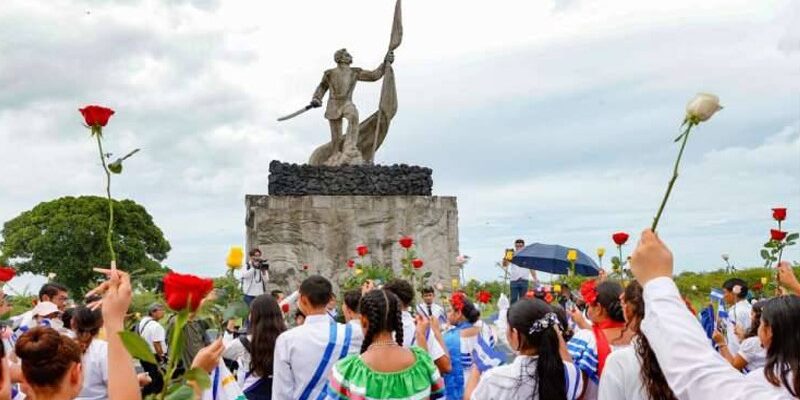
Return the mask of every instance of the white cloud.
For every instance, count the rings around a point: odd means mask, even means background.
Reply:
[[[386,163],[405,162],[434,167],[436,193],[460,196],[462,251],[475,257],[468,268],[478,277],[516,236],[595,247],[614,229],[637,230],[647,223],[662,192],[676,148],[670,145],[686,99],[699,89],[719,93],[726,108],[692,137],[682,176],[662,225],[686,267],[707,267],[725,250],[744,261],[756,256],[766,209],[778,202],[798,206],[797,122],[800,118],[800,54],[797,50],[800,8],[795,0],[730,0],[651,2],[617,0],[600,2],[574,0],[485,2],[445,0],[432,2],[404,1],[405,36],[396,61],[400,110],[378,160]],[[80,125],[76,109],[89,101],[109,105],[118,111],[107,130],[107,146],[115,154],[142,147],[113,185],[115,196],[132,198],[148,208],[173,245],[168,264],[202,273],[215,273],[228,246],[244,241],[244,194],[267,192],[267,165],[272,158],[301,163],[329,134],[318,110],[281,125],[274,118],[306,103],[336,48],[348,47],[359,65],[372,67],[382,59],[388,40],[394,2],[289,2],[158,0],[5,0],[0,11],[0,143],[5,151],[1,179],[0,220],[7,220],[39,202],[63,195],[100,194],[103,186],[93,143]],[[355,97],[363,116],[375,108],[379,84],[362,84]]]

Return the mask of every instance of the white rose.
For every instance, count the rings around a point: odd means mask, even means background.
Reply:
[[[48,279],[51,280],[55,278],[56,277],[56,273],[49,273],[47,276]]]
[[[719,99],[716,95],[705,93],[698,93],[687,105],[686,109],[687,119],[697,122],[702,122],[708,120],[713,114],[722,109],[719,103]]]

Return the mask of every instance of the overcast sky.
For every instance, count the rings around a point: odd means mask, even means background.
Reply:
[[[668,181],[678,148],[674,143],[687,100],[700,90],[718,94],[725,109],[695,130],[689,142],[676,187],[660,226],[661,235],[672,247],[680,270],[720,268],[720,253],[729,253],[736,265],[755,265],[772,224],[770,207],[789,207],[788,230],[800,231],[800,2],[791,0],[624,1],[542,0],[538,1],[406,0],[403,5],[404,38],[395,63],[400,108],[377,162],[418,164],[434,168],[434,194],[459,197],[461,252],[472,256],[467,275],[489,280],[497,275],[494,264],[515,238],[574,246],[592,254],[599,245],[612,249],[610,234],[621,229],[635,234],[650,223]],[[3,0],[0,15],[0,139],[2,146],[0,220],[5,221],[43,201],[67,195],[103,194],[104,177],[97,164],[95,144],[81,125],[77,107],[95,102],[117,110],[106,130],[106,147],[115,154],[142,147],[114,183],[114,196],[143,203],[174,247],[166,263],[177,270],[219,275],[228,247],[244,242],[244,194],[267,194],[267,164],[274,159],[303,163],[314,148],[330,137],[320,109],[279,125],[274,119],[307,103],[335,49],[347,46],[357,66],[373,68],[382,60],[387,45],[394,1],[76,0]],[[380,84],[361,83],[354,98],[363,116],[375,110]],[[788,251],[789,258],[800,259],[799,249]]]

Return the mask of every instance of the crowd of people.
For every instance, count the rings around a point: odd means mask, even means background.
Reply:
[[[778,270],[783,293],[751,304],[746,281],[733,277],[722,285],[725,308],[710,338],[695,314],[687,308],[674,283],[671,251],[652,231],[644,231],[630,262],[635,279],[624,285],[607,277],[585,282],[577,294],[566,290],[560,301],[548,302],[527,295],[531,272],[515,269],[510,299],[501,296],[497,320],[489,319],[464,291],[455,291],[444,304],[436,304],[436,288],[415,288],[406,280],[397,279],[380,285],[368,280],[361,288],[336,295],[332,283],[323,276],[309,276],[287,297],[281,291],[266,292],[267,269],[253,251],[254,264],[245,273],[250,316],[243,321],[229,320],[218,337],[210,337],[208,326],[192,318],[183,329],[183,343],[171,343],[173,318],[167,318],[163,304],[152,304],[131,329],[146,341],[156,363],[134,360],[121,340],[132,297],[130,277],[120,270],[99,270],[107,279],[76,306],[69,306],[69,290],[53,282],[42,286],[35,308],[12,318],[12,325],[3,327],[3,350],[0,399],[134,399],[165,392],[161,374],[172,346],[180,346],[178,369],[207,372],[210,388],[188,373],[193,398],[217,400],[270,399],[602,399],[797,399],[800,391],[800,285],[788,263],[781,263]]]

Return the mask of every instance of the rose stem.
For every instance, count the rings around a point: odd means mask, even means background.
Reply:
[[[113,204],[110,191],[111,179],[111,175],[106,165],[105,161],[100,131],[96,135],[96,137],[102,166],[106,175],[106,192],[108,201],[109,219],[106,240],[111,256],[111,268],[112,270],[116,269],[116,257],[112,243],[112,232],[114,219]]]
[[[674,165],[673,175],[669,183],[664,197],[652,224],[651,230],[655,232],[657,226],[667,201],[669,197],[675,182],[678,176],[678,169],[691,129],[695,124],[690,121],[683,135],[683,141],[678,156]]]

